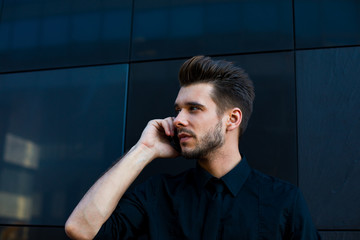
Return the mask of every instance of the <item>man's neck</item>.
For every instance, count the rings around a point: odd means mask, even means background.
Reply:
[[[199,165],[215,177],[220,178],[232,170],[241,160],[241,155],[239,151],[237,145],[235,148],[225,149],[218,149],[218,151],[209,154],[208,158],[200,159],[198,161]]]

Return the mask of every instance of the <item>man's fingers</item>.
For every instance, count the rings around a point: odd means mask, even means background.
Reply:
[[[165,119],[164,119],[159,122],[164,130],[165,134],[168,136],[173,136],[174,134],[173,125],[172,121],[170,117],[169,117]]]
[[[173,118],[171,117],[167,117],[169,118],[163,119],[166,121],[167,125],[169,128],[170,136],[174,136],[174,131],[175,133],[174,129]]]
[[[173,117],[167,117],[169,118],[161,119],[156,119],[149,122],[151,124],[149,125],[153,125],[159,132],[164,132],[166,136],[174,136],[175,132],[175,127],[173,121]]]

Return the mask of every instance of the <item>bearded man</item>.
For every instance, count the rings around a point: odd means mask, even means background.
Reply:
[[[93,185],[74,210],[66,223],[65,230],[69,237],[75,239],[132,239],[145,234],[151,239],[161,240],[176,239],[302,239],[307,240],[320,239],[301,193],[297,187],[289,183],[266,175],[251,168],[239,150],[239,139],[245,130],[252,111],[253,101],[255,97],[253,83],[242,69],[226,61],[215,61],[208,57],[196,56],[186,61],[180,69],[179,76],[181,88],[175,101],[176,116],[150,121],[144,130],[137,144]],[[126,191],[146,165],[157,158],[173,158],[180,155],[197,160],[196,168],[188,170],[175,176],[162,175],[151,178],[131,191]],[[175,147],[171,140],[175,140],[179,148]]]

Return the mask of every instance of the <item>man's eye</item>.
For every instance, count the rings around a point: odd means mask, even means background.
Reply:
[[[194,111],[199,110],[199,108],[195,106],[191,106],[193,107],[190,107],[190,111]]]

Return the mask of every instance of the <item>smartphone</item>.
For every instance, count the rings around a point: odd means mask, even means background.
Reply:
[[[181,153],[181,149],[179,141],[177,134],[177,130],[175,129],[174,135],[173,137],[169,137],[169,140],[171,145],[177,152]]]

